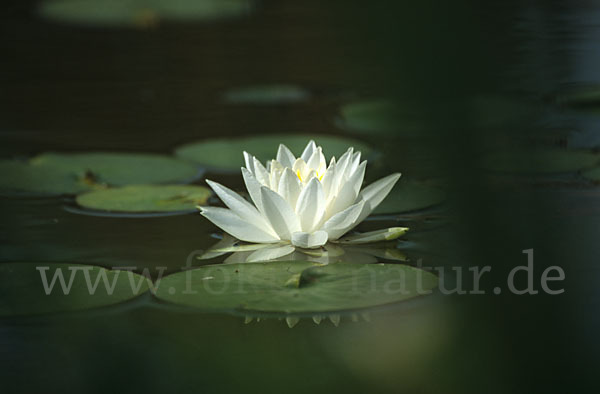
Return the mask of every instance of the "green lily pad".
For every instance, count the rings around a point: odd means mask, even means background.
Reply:
[[[147,278],[132,272],[107,270],[101,267],[62,263],[50,263],[12,262],[0,264],[0,316],[13,316],[75,311],[117,304],[131,299],[145,292],[149,289]]]
[[[594,182],[600,182],[600,167],[596,167],[586,171],[582,173],[583,176],[588,179]]]
[[[341,115],[342,127],[350,131],[361,133],[386,133],[395,131],[401,126],[405,132],[411,132],[418,131],[422,128],[419,122],[413,118],[407,118],[402,116],[405,112],[399,104],[388,100],[378,99],[380,100],[368,100],[351,103],[342,106],[340,111]]]
[[[421,295],[437,286],[437,277],[430,273],[409,266],[397,264],[366,264],[336,263],[325,265],[300,261],[250,263],[205,266],[190,271],[173,274],[162,279],[155,295],[161,300],[206,310],[213,310],[239,312],[307,313],[340,311],[371,307],[406,300]]]
[[[250,2],[246,0],[47,0],[40,3],[38,11],[41,16],[51,20],[89,26],[116,27],[137,27],[141,28],[154,26],[162,20],[172,21],[203,20],[211,20],[246,15],[250,9]]]
[[[412,108],[410,105],[383,99],[359,101],[342,106],[340,110],[341,119],[340,126],[349,131],[360,134],[370,134],[375,133],[386,134],[400,132],[404,135],[419,135],[428,130],[426,119],[418,113],[417,108]]]
[[[423,209],[442,203],[446,197],[444,190],[440,186],[428,181],[406,180],[401,179],[392,190],[390,193],[374,211],[373,214],[391,214],[407,212]]]
[[[85,174],[79,175],[57,170],[53,168],[42,166],[33,166],[26,162],[6,160],[0,161],[0,190],[3,192],[25,192],[56,195],[67,193],[73,194],[90,189],[90,185],[85,180]]]
[[[224,98],[226,102],[237,104],[261,104],[265,105],[280,104],[296,103],[305,101],[309,99],[310,93],[306,90],[300,87],[292,85],[265,85],[263,86],[250,86],[231,90],[225,93]]]
[[[93,191],[79,195],[76,200],[79,205],[86,208],[97,210],[117,212],[161,212],[194,211],[197,205],[205,204],[212,192],[204,186],[180,185],[133,185],[119,188],[112,188]]]
[[[483,163],[483,168],[493,171],[511,173],[545,174],[573,172],[595,166],[600,160],[600,156],[586,151],[564,150],[555,149],[539,150],[522,150],[510,152],[498,152],[491,154],[484,158]]]
[[[374,152],[369,146],[357,140],[330,136],[292,135],[267,135],[253,137],[233,139],[211,139],[184,145],[178,148],[175,152],[178,157],[194,162],[213,170],[229,172],[238,172],[240,167],[244,165],[243,151],[250,153],[263,162],[275,158],[279,144],[284,144],[298,157],[311,139],[315,140],[317,144],[323,146],[323,151],[327,158],[334,156],[339,157],[351,146],[360,151],[366,156]]]
[[[466,110],[469,117],[468,121],[475,127],[488,128],[506,130],[506,128],[519,129],[517,126],[525,124],[536,118],[540,111],[538,107],[531,102],[511,97],[495,96],[474,96],[468,101]]]
[[[185,182],[193,179],[198,176],[199,171],[195,165],[171,157],[151,154],[92,153],[66,154],[47,153],[33,158],[27,162],[4,160],[0,162],[0,190],[11,192],[25,192],[47,194],[74,194],[104,186],[119,186],[133,184],[142,184],[176,182]]]

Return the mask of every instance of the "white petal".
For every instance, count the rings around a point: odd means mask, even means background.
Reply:
[[[320,222],[325,212],[326,204],[324,192],[321,183],[318,179],[313,177],[302,190],[299,195],[296,207],[296,212],[300,220],[302,231],[308,232],[312,232]]]
[[[297,158],[292,168],[302,182],[304,182],[310,171],[305,162],[302,158]]]
[[[319,146],[313,153],[307,161],[307,165],[310,169],[314,170],[318,170],[320,163],[322,154],[322,150]]]
[[[253,156],[248,153],[249,152],[244,151],[243,154],[245,162],[246,167],[250,172],[250,173],[254,174],[254,160]]]
[[[336,173],[331,192],[337,194],[347,178],[347,168],[352,157],[353,151],[351,147],[346,153],[344,153],[336,165]]]
[[[328,234],[324,231],[315,231],[314,233],[300,232],[296,232],[292,234],[292,245],[301,248],[314,248],[319,247],[326,244],[328,239]]]
[[[322,177],[321,181],[325,195],[326,199],[328,199],[331,193],[333,183],[335,178],[336,166],[335,161],[332,161]]]
[[[353,155],[349,169],[349,174],[351,174],[355,172],[358,168],[359,164],[360,164],[361,152],[357,152]]]
[[[291,168],[286,168],[283,174],[280,179],[278,187],[278,192],[290,205],[290,207],[295,207],[299,196],[302,189],[302,185],[298,177]]]
[[[277,235],[266,220],[253,205],[246,201],[246,200],[230,189],[216,182],[209,180],[205,180],[227,207],[229,208],[243,220],[255,225],[265,232],[277,238]]]
[[[363,209],[365,203],[363,200],[334,215],[322,225],[322,230],[327,232],[330,240],[336,240],[352,228]]]
[[[302,159],[307,163],[309,159],[317,148],[316,144],[314,140],[310,140],[306,147],[305,148],[301,156]]]
[[[322,175],[324,174],[326,169],[327,169],[327,163],[324,155],[322,152],[322,150],[320,146],[319,149],[319,160],[318,173]]]
[[[260,195],[260,189],[262,186],[256,179],[248,169],[242,167],[241,169],[244,181],[249,194],[251,198],[255,205],[262,214],[263,211],[262,203]]]
[[[401,173],[395,173],[374,182],[362,190],[358,197],[364,199],[366,203],[361,214],[357,220],[357,224],[363,220],[382,202],[392,189],[400,177]]]
[[[270,166],[270,170],[269,178],[270,188],[275,191],[277,191],[280,180],[281,177],[283,172],[283,168],[279,162],[273,160],[268,163],[272,164]]]
[[[358,168],[342,186],[341,189],[336,197],[327,208],[327,214],[331,216],[345,209],[356,202],[364,178],[366,166],[366,161],[363,161]]]
[[[260,249],[253,252],[246,258],[246,262],[252,262],[271,261],[290,254],[295,250],[294,246],[288,244],[288,245],[275,246],[267,248]]]
[[[337,242],[345,244],[361,244],[384,241],[388,241],[396,239],[407,232],[409,228],[399,227],[394,227],[386,229],[373,231],[365,233],[345,237],[337,241]]]
[[[292,167],[296,159],[292,152],[284,145],[280,143],[277,154],[276,159],[283,167]]]
[[[241,240],[256,243],[267,243],[278,242],[279,239],[265,232],[254,224],[244,221],[232,211],[228,209],[216,207],[201,207],[201,214],[217,226],[229,234]]]
[[[265,168],[259,160],[255,157],[253,157],[254,173],[254,175],[259,182],[263,185],[269,187],[270,187],[270,183],[269,174]]]
[[[262,187],[260,190],[264,214],[279,237],[284,240],[290,240],[292,232],[300,231],[300,223],[294,211],[287,202],[280,195],[266,187]]]

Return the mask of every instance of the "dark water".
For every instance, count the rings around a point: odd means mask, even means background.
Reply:
[[[415,302],[371,310],[369,323],[343,316],[339,326],[302,320],[292,330],[276,318],[246,325],[240,316],[198,313],[158,305],[148,296],[117,307],[65,315],[0,320],[0,365],[4,392],[407,392],[495,392],[499,393],[570,392],[581,386],[589,392],[598,359],[598,243],[600,190],[577,175],[503,179],[480,170],[479,155],[491,149],[541,146],[594,149],[600,145],[600,118],[591,110],[574,110],[555,103],[563,90],[600,84],[600,6],[592,2],[460,2],[411,4],[405,2],[261,1],[247,18],[206,23],[166,24],[143,30],[74,27],[45,21],[34,15],[35,1],[14,1],[2,11],[0,50],[0,153],[6,157],[24,157],[46,151],[143,151],[170,153],[178,144],[210,137],[296,132],[348,135],[335,122],[341,104],[363,97],[392,97],[410,105],[424,134],[357,135],[385,154],[386,164],[368,177],[400,169],[409,178],[446,177],[450,198],[445,205],[417,216],[394,219],[393,224],[413,227],[402,246],[412,262],[422,256],[426,266],[453,267],[492,266],[492,273],[481,283],[486,295],[434,295]],[[82,216],[63,210],[70,198],[38,199],[2,198],[0,227],[1,261],[68,261],[113,266],[132,264],[141,268],[179,270],[190,252],[211,246],[216,229],[197,215],[134,219]],[[527,263],[522,250],[534,248],[536,281],[547,266],[561,266],[567,274],[562,295],[494,295],[491,289],[504,283],[511,268]],[[272,106],[228,105],[220,99],[229,87],[287,82],[311,90],[312,99],[302,104]],[[239,189],[240,179],[229,176],[222,181]],[[379,228],[378,223],[366,222],[362,229]]]

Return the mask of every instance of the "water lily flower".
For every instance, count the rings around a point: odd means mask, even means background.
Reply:
[[[392,174],[373,183],[361,190],[367,164],[366,160],[361,162],[361,154],[351,147],[336,161],[335,156],[327,163],[321,147],[311,140],[298,159],[283,143],[279,147],[276,158],[264,165],[255,157],[244,151],[245,167],[241,168],[244,181],[253,204],[249,202],[230,189],[216,182],[207,180],[210,186],[228,208],[212,207],[200,207],[202,215],[233,237],[246,242],[261,244],[282,244],[276,248],[270,248],[272,256],[290,254],[296,247],[309,249],[321,247],[329,241],[347,244],[373,242],[395,239],[408,229],[400,227],[370,232],[343,238],[343,236],[365,219],[386,197],[400,177],[399,173]]]

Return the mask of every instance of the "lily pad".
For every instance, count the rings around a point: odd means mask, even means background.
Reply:
[[[10,262],[12,263],[0,263],[0,316],[13,316],[75,311],[117,304],[131,299],[145,292],[149,289],[147,278],[132,272],[107,270],[100,267],[76,264],[52,263]]]
[[[348,130],[360,133],[386,133],[395,131],[401,124],[403,129],[410,131],[415,131],[421,128],[417,120],[403,119],[402,115],[403,113],[401,106],[397,103],[389,100],[377,99],[379,100],[368,100],[351,103],[344,105],[341,109],[342,127]]]
[[[26,162],[6,160],[0,161],[0,190],[3,192],[24,192],[57,195],[65,193],[73,194],[90,189],[90,185],[85,181],[85,174],[79,175],[57,170],[53,168],[44,166],[33,166]]]
[[[65,154],[47,153],[33,158],[27,162],[5,160],[0,162],[0,190],[11,192],[25,192],[47,194],[74,194],[104,186],[119,186],[133,184],[142,184],[190,181],[199,175],[199,170],[195,165],[167,156],[151,154],[93,153]]]
[[[393,214],[414,211],[426,208],[442,203],[446,197],[444,190],[440,186],[428,181],[406,180],[400,180],[390,193],[374,211],[373,214]]]
[[[328,158],[332,156],[339,157],[351,146],[360,151],[366,156],[374,152],[369,146],[357,140],[330,136],[292,135],[267,135],[253,137],[233,139],[211,139],[184,145],[176,149],[176,156],[188,160],[217,171],[232,172],[238,172],[240,167],[244,165],[243,151],[249,152],[263,162],[275,158],[279,144],[284,144],[298,157],[302,152],[309,140],[314,139],[318,145],[322,146],[325,154]]]
[[[402,301],[421,295],[437,286],[437,277],[431,273],[401,264],[365,264],[339,263],[324,265],[302,261],[287,261],[285,262],[251,263],[204,266],[190,271],[173,274],[162,279],[156,295],[160,300],[202,309],[234,312],[303,313],[328,312],[365,308]]]
[[[264,85],[262,86],[250,86],[231,90],[225,93],[224,97],[225,101],[234,104],[261,104],[265,105],[282,104],[296,103],[305,101],[309,99],[310,93],[306,90],[300,87],[292,85]]]
[[[172,21],[203,20],[210,20],[241,16],[247,14],[250,9],[250,2],[246,0],[47,0],[40,3],[38,11],[40,15],[48,19],[63,22],[88,26],[115,27],[137,27],[141,28],[154,26],[162,20]]]
[[[600,160],[600,156],[587,151],[565,150],[554,149],[542,150],[539,149],[535,150],[522,150],[510,152],[498,152],[491,154],[484,158],[483,163],[483,168],[493,171],[511,173],[547,174],[573,172],[583,169],[594,167]]]
[[[112,188],[93,191],[79,195],[76,199],[77,203],[83,207],[96,210],[116,212],[161,212],[194,211],[197,205],[204,204],[211,195],[211,191],[207,188],[202,186],[182,185],[134,185],[118,188]]]
[[[594,182],[600,182],[600,167],[596,167],[586,171],[582,173],[583,176],[588,179]]]

